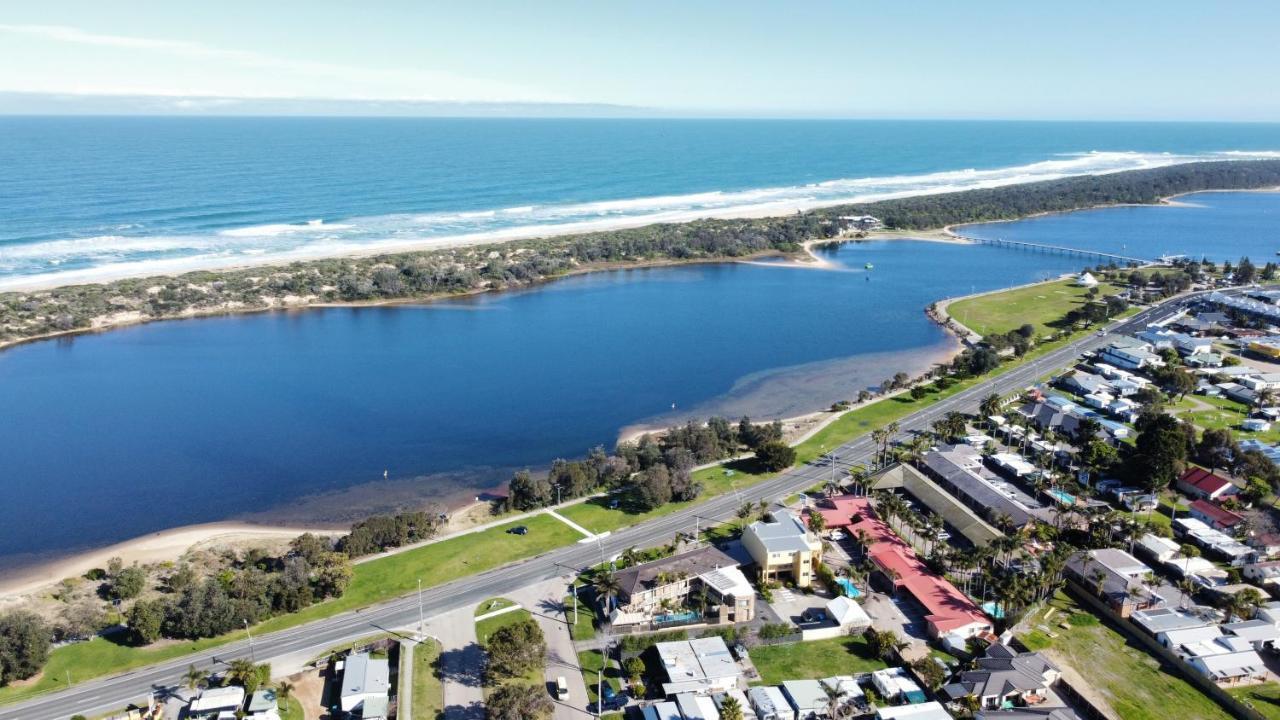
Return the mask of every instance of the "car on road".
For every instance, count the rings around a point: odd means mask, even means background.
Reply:
[[[523,536],[528,534],[528,530],[527,526],[520,525],[508,529],[506,532],[510,534],[520,535]]]

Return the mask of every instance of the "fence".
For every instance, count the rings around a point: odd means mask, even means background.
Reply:
[[[1265,716],[1244,704],[1161,644],[1153,637],[1143,632],[1132,623],[1119,617],[1110,607],[1074,580],[1068,579],[1067,588],[1071,595],[1082,602],[1107,622],[1175,672],[1224,708],[1232,716],[1241,720],[1266,720]]]

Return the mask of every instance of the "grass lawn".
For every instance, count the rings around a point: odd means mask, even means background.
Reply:
[[[1248,417],[1249,409],[1244,405],[1228,398],[1192,395],[1183,398],[1172,406],[1175,415],[1180,418],[1193,424],[1202,429],[1224,429],[1231,430],[1237,439],[1254,439],[1269,443],[1280,443],[1280,427],[1275,426],[1270,430],[1264,432],[1246,431],[1241,429],[1240,424]],[[1209,405],[1211,409],[1205,409],[1202,405]]]
[[[1228,689],[1229,693],[1267,718],[1274,720],[1280,720],[1280,683],[1270,682],[1265,684]]]
[[[1004,333],[1016,329],[1027,322],[1036,327],[1035,337],[1042,337],[1058,330],[1049,325],[1062,319],[1069,310],[1085,304],[1088,289],[1076,286],[1074,280],[1059,280],[1028,287],[1004,291],[958,301],[949,305],[948,314],[962,324],[981,335]],[[1118,287],[1106,283],[1099,283],[1099,298],[1118,292]]]
[[[475,616],[478,617],[504,608],[513,606],[518,604],[508,598],[496,597],[481,602],[475,609]]]
[[[836,675],[868,672],[884,668],[887,664],[872,655],[865,640],[858,635],[816,641],[754,647],[749,652],[751,660],[759,672],[763,684],[774,685],[788,679],[815,679]]]
[[[1058,637],[1050,638],[1038,629],[1021,637],[1029,648],[1045,650],[1071,667],[1108,701],[1117,714],[1127,720],[1224,720],[1230,716],[1222,708],[1180,677],[1162,668],[1158,660],[1127,641],[1124,636],[1081,608],[1064,593],[1060,592],[1030,620],[1031,625],[1046,624]],[[1042,621],[1049,607],[1058,608],[1048,622]],[[1068,631],[1057,626],[1064,619],[1072,626]]]
[[[570,595],[564,598],[565,615],[567,619],[571,620],[570,629],[571,639],[575,641],[583,641],[595,638],[594,617],[594,610],[579,597],[577,604],[577,613],[574,612],[574,597]]]
[[[304,713],[303,708],[300,702],[297,698],[291,697],[278,705],[281,720],[304,720]]]
[[[584,681],[587,687],[588,702],[593,703],[597,701],[598,673],[602,666],[603,656],[600,650],[590,650],[577,653]],[[610,685],[615,691],[621,691],[621,671],[615,662],[611,660],[608,668],[605,672],[604,681]]]
[[[476,622],[476,633],[478,642],[483,646],[492,634],[500,628],[533,618],[528,610],[522,608],[513,611],[507,612],[497,616]]]
[[[295,626],[407,594],[415,589],[420,577],[424,587],[434,586],[573,544],[582,536],[552,516],[539,515],[356,565],[352,582],[343,597],[312,606],[300,612],[271,619],[253,628],[256,635]],[[69,671],[77,682],[160,662],[244,639],[244,631],[237,631],[224,636],[147,648],[125,646],[102,638],[58,648],[52,651],[44,672],[36,682],[25,685],[0,688],[0,704],[17,701],[44,692],[65,688]],[[507,529],[518,524],[526,525],[530,531],[524,536],[505,533]]]
[[[415,648],[413,656],[412,710],[413,717],[404,720],[436,720],[443,715],[443,693],[442,684],[435,665],[440,653],[439,645],[430,640],[426,640]]]

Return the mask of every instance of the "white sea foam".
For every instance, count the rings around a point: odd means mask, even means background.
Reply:
[[[331,224],[319,219],[298,223],[270,223],[190,236],[132,236],[116,234],[0,246],[0,289],[108,279],[145,273],[170,273],[193,269],[287,261],[328,256],[517,239],[716,217],[781,214],[824,206],[995,187],[1076,176],[1144,169],[1202,160],[1280,157],[1280,151],[1233,151],[1192,155],[1187,154],[1092,151],[1057,155],[1039,162],[993,169],[965,168],[924,174],[844,178],[800,185],[618,199],[559,205],[532,205],[480,210],[357,217]]]

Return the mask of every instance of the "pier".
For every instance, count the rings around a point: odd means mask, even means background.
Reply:
[[[1096,259],[1121,265],[1137,265],[1141,266],[1159,264],[1159,260],[1140,258],[1113,253],[1032,242],[1000,239],[978,238],[963,236],[966,240],[976,243],[1031,251],[1065,255]]]

